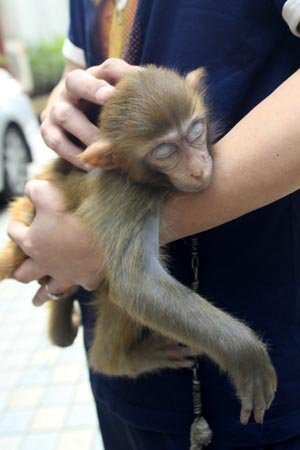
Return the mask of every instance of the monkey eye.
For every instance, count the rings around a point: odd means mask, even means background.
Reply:
[[[177,150],[177,149],[176,145],[172,144],[162,144],[153,150],[152,154],[155,158],[160,159],[164,159],[168,158],[174,154]]]
[[[190,143],[191,143],[200,137],[201,137],[204,131],[204,123],[201,121],[197,121],[197,122],[193,124],[188,133],[187,138]]]

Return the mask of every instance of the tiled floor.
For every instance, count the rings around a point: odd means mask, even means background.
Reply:
[[[81,332],[72,348],[61,349],[51,346],[46,337],[45,327],[46,307],[36,308],[32,306],[31,299],[37,288],[35,282],[25,286],[11,280],[0,283],[0,446],[0,450],[103,450],[89,385]],[[0,221],[0,233],[6,220],[2,214]],[[0,246],[3,237],[1,232]]]

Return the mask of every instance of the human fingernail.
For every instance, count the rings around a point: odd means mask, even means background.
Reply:
[[[95,167],[89,164],[85,164],[83,167],[84,170],[88,172],[90,171]]]
[[[32,302],[34,306],[39,307],[43,305],[47,300],[48,299],[42,299],[37,295],[33,298]]]
[[[107,85],[108,86],[103,86],[96,91],[95,96],[98,102],[102,104],[103,103],[112,95],[115,89],[114,87]]]

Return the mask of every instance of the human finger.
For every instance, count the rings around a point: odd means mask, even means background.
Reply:
[[[91,167],[88,165],[83,163],[77,156],[82,152],[83,148],[75,144],[70,140],[59,126],[52,125],[49,120],[45,120],[41,126],[41,133],[46,144],[52,149],[60,156],[64,159],[68,161],[73,165],[84,170],[90,170]],[[90,124],[90,123],[86,118],[85,120]]]
[[[115,58],[109,58],[99,65],[91,67],[87,71],[97,78],[105,80],[114,85],[118,82],[125,76],[132,72],[137,70],[141,70],[141,67],[133,65],[128,64],[128,63],[121,59]]]
[[[65,212],[65,208],[64,199],[62,193],[50,181],[44,180],[35,179],[27,182],[24,189],[25,194],[29,199],[39,210],[44,208],[48,208],[50,204],[55,206],[55,211]]]
[[[101,94],[101,92],[113,94],[114,88],[106,81],[100,77],[94,76],[91,72],[78,69],[71,72],[66,76],[65,83],[67,92],[71,95],[79,99],[83,99],[88,101],[94,103],[102,105],[103,101]]]
[[[46,275],[44,271],[42,270],[41,266],[36,263],[33,259],[29,258],[28,258],[19,266],[13,274],[12,277],[18,281],[24,283],[28,283],[32,281],[37,280],[41,278]]]
[[[9,225],[7,232],[8,236],[17,244],[26,255],[31,256],[30,253],[30,246],[28,237],[29,233],[29,227],[26,225],[22,223],[17,221],[12,221]]]
[[[59,296],[59,295],[63,295],[65,291],[69,290],[73,285],[72,283],[65,280],[59,280],[52,278],[50,278],[47,284],[48,290],[51,294]]]
[[[80,140],[84,145],[89,145],[99,138],[99,131],[98,127],[91,122],[84,113],[79,107],[75,107],[71,102],[63,101],[58,103],[52,107],[49,117],[49,121],[45,120],[42,128],[51,126],[51,121],[60,126],[63,130],[67,131]],[[48,140],[50,139],[51,144],[51,136],[49,136]],[[54,144],[57,144],[56,139]]]
[[[59,301],[60,294],[61,295],[63,295],[64,291],[68,289],[70,286],[65,283],[59,282],[50,278],[49,282],[45,285],[41,286],[36,293],[32,300],[33,305],[38,307],[43,305],[44,304],[49,301]],[[57,300],[54,300],[54,297],[58,297]]]
[[[38,307],[43,305],[45,303],[50,300],[47,292],[44,286],[41,286],[36,293],[32,300],[33,305]]]

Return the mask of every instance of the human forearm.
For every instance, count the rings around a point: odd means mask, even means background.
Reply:
[[[234,219],[283,197],[296,190],[300,187],[300,104],[298,100],[300,89],[300,71],[298,71],[253,110],[213,147],[213,153],[215,165],[214,176],[210,186],[205,192],[193,194],[177,194],[167,201],[163,211],[163,218],[168,227],[168,240],[174,240],[212,228]],[[162,240],[167,240],[164,235]]]

